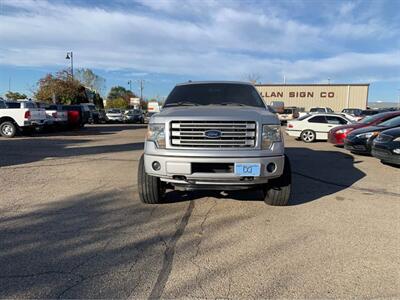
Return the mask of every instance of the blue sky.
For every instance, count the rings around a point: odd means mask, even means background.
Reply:
[[[134,92],[138,92],[137,80],[146,79],[144,93],[146,97],[166,96],[175,83],[190,80],[246,80],[249,74],[256,74],[261,82],[271,83],[282,82],[284,75],[288,83],[326,83],[329,77],[332,83],[371,83],[369,100],[395,101],[400,91],[400,1],[332,1],[250,1],[200,1],[166,0],[68,1],[0,0],[0,96],[7,91],[11,80],[11,90],[30,94],[36,87],[37,80],[47,74],[70,66],[65,57],[67,51],[74,51],[74,68],[90,68],[106,79],[106,90],[115,84],[128,87],[127,82],[132,79]]]

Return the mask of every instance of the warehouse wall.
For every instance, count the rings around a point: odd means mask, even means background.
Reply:
[[[286,106],[304,107],[306,111],[313,107],[329,107],[338,112],[345,108],[358,108],[365,109],[367,105],[369,84],[345,85],[326,84],[304,85],[294,85],[289,84],[285,85],[256,85],[256,87],[267,104],[269,104],[273,101],[283,101]]]

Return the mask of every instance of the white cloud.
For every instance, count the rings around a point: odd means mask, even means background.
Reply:
[[[357,76],[373,77],[375,72],[383,72],[395,78],[400,62],[399,53],[389,48],[371,53],[358,53],[357,49],[348,49],[348,39],[367,38],[371,36],[387,38],[385,23],[375,18],[359,23],[343,22],[324,24],[316,24],[282,16],[274,10],[261,10],[241,2],[199,1],[145,1],[139,2],[144,9],[121,10],[75,6],[70,3],[26,0],[22,1],[3,0],[3,7],[11,7],[17,11],[0,14],[0,64],[23,66],[66,66],[65,51],[74,50],[75,66],[112,70],[120,69],[133,70],[135,74],[160,73],[214,78],[237,79],[254,72],[262,75],[263,80],[272,81],[280,79],[284,73],[289,80],[317,80],[326,76],[344,78],[351,75],[356,81]],[[341,6],[341,14],[349,16],[356,10],[352,2]],[[391,32],[390,38],[394,39],[397,33]],[[331,41],[333,35],[335,43]]]

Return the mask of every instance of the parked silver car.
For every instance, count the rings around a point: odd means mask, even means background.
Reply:
[[[108,109],[106,112],[106,118],[108,122],[123,122],[124,120],[123,112],[119,109]]]

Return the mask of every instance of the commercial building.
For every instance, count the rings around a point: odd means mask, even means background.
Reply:
[[[257,84],[255,85],[265,102],[269,104],[273,101],[280,101],[284,102],[285,106],[294,106],[303,108],[307,111],[312,107],[329,107],[335,111],[338,112],[345,108],[356,108],[365,109],[368,104],[368,98],[369,84]]]

